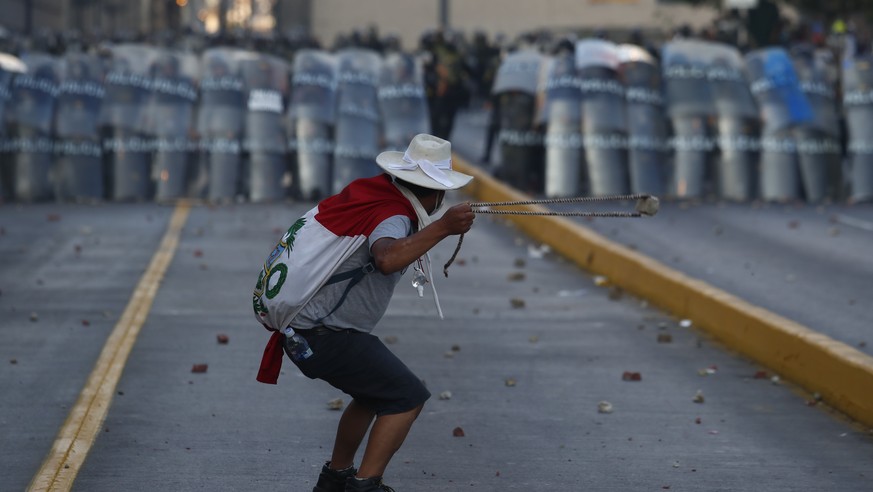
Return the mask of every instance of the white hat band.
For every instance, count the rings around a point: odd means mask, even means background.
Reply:
[[[442,170],[451,170],[451,159],[447,159],[433,162],[426,159],[414,159],[406,152],[403,156],[403,160],[406,164],[393,163],[386,166],[390,169],[397,170],[414,170],[418,167],[429,177],[443,185],[449,187],[454,184]]]

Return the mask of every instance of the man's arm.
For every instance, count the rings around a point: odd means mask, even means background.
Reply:
[[[445,238],[451,235],[465,234],[472,226],[475,215],[467,202],[449,208],[442,217],[423,229],[407,237],[398,239],[385,237],[378,240],[371,246],[371,253],[374,257],[377,270],[386,275],[403,270]]]

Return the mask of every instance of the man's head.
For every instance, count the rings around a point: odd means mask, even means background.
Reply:
[[[378,155],[376,159],[378,165],[386,172],[416,195],[431,215],[441,206],[446,190],[458,189],[469,183],[474,177],[452,170],[451,143],[445,140],[428,134],[419,134],[414,137],[405,152],[387,151]]]

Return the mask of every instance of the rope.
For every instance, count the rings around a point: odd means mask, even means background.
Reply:
[[[470,203],[471,208],[497,207],[502,206],[515,206],[541,204],[554,204],[571,203],[590,202],[634,200],[650,198],[651,194],[631,194],[629,195],[611,195],[587,197],[574,197],[562,198],[540,199],[517,201],[493,202],[478,202]]]
[[[632,194],[628,195],[612,195],[589,197],[578,197],[495,202],[475,202],[470,204],[475,213],[502,215],[543,216],[605,217],[642,217],[642,213],[636,212],[601,211],[597,212],[568,212],[516,210],[490,210],[489,207],[515,206],[530,205],[614,201],[647,199],[652,196],[648,194]],[[460,251],[463,242],[464,234],[461,234],[453,254],[444,266],[443,273],[448,278],[448,268],[452,265]]]

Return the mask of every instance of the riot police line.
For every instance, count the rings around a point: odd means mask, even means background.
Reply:
[[[380,151],[401,149],[415,134],[431,132],[421,60],[412,55],[398,52],[382,55],[368,49],[348,48],[335,53],[301,48],[292,60],[238,48],[211,48],[197,54],[133,43],[109,46],[107,57],[75,52],[59,57],[36,52],[16,57],[0,53],[0,185],[0,199],[5,202],[54,200],[80,202],[203,199],[213,202],[249,201],[316,200],[339,191],[352,179],[377,173],[374,159]]]
[[[312,49],[299,50],[292,61],[240,48],[209,48],[200,55],[138,44],[112,45],[109,58],[74,52],[59,58],[35,52],[14,60],[0,54],[0,155],[0,198],[6,201],[66,200],[73,201],[171,200],[183,197],[205,198],[210,201],[316,199],[331,194],[351,179],[374,172],[373,159],[380,150],[400,150],[415,134],[431,130],[421,61],[411,54],[395,53],[384,56],[358,47],[334,53]],[[636,192],[683,198],[716,196],[732,200],[810,201],[869,200],[873,197],[873,64],[869,58],[848,58],[837,68],[804,53],[771,48],[742,55],[732,46],[693,40],[667,42],[658,61],[640,47],[593,39],[578,40],[573,51],[547,56],[532,48],[509,53],[501,63],[493,88],[500,106],[498,139],[503,159],[495,174],[520,190],[549,196],[596,195]],[[841,71],[842,86],[836,87],[835,71]]]
[[[840,66],[801,49],[768,48],[742,54],[734,47],[709,41],[677,40],[664,44],[659,61],[640,47],[595,39],[582,39],[573,48],[547,56],[534,49],[522,49],[505,56],[493,87],[500,109],[499,142],[502,158],[495,173],[519,189],[552,197],[636,193],[649,193],[681,199],[713,197],[735,201],[811,202],[864,201],[873,199],[873,108],[873,59],[848,57]]]

